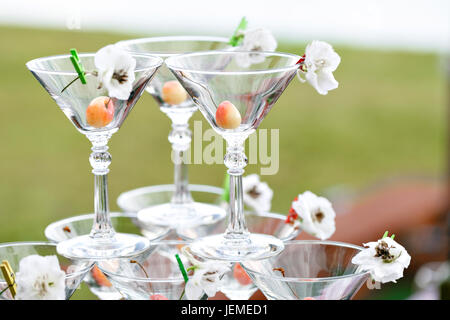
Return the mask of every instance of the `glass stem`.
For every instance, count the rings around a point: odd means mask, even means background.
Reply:
[[[244,151],[244,143],[247,136],[244,137],[240,136],[227,136],[225,138],[227,142],[227,152],[224,161],[228,169],[228,173],[230,177],[230,198],[229,209],[230,215],[227,229],[225,233],[224,237],[231,240],[237,239],[241,240],[248,239],[249,233],[246,224],[244,213],[243,197],[242,176],[244,172],[244,168],[247,164],[247,158]]]
[[[183,204],[192,202],[192,198],[189,190],[188,177],[188,168],[183,159],[186,152],[190,148],[191,138],[191,132],[187,121],[189,118],[177,119],[179,120],[184,120],[175,122],[173,117],[172,130],[169,135],[169,140],[172,145],[172,160],[174,164],[174,180],[175,190],[171,202],[174,204]]]
[[[112,134],[98,134],[94,135],[87,135],[92,144],[92,152],[89,159],[93,170],[95,184],[94,188],[94,204],[95,212],[94,223],[90,235],[93,239],[110,239],[114,236],[115,232],[112,226],[109,214],[107,175],[109,171],[109,166],[111,162],[111,156],[108,150],[107,143]]]
[[[188,170],[187,165],[183,162],[184,151],[177,150],[173,149],[174,161],[174,181],[175,189],[174,193],[172,197],[172,203],[179,204],[187,203],[192,201],[192,200],[188,185]]]

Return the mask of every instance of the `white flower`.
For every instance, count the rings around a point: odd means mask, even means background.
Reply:
[[[335,213],[330,202],[325,197],[320,197],[309,191],[305,191],[304,193],[299,195],[292,203],[292,208],[297,214],[300,222],[300,226],[303,230],[316,237],[322,240],[328,239],[335,231]]]
[[[203,292],[209,297],[214,296],[222,285],[222,281],[223,275],[227,272],[231,270],[226,263],[213,261],[208,261],[198,265],[197,265],[193,275],[188,281],[186,285],[186,295],[189,300],[196,300],[202,297]]]
[[[97,71],[97,75],[100,89],[103,85],[108,91],[108,96],[123,100],[127,100],[132,90],[132,84],[135,79],[134,71],[136,66],[136,61],[128,52],[116,45],[109,45],[96,52],[94,60]]]
[[[409,266],[411,258],[405,248],[389,237],[385,237],[375,242],[370,242],[364,245],[366,248],[353,257],[352,263],[359,265],[360,270],[365,271],[369,271],[374,280],[383,283],[390,282],[390,281],[394,282],[403,276],[403,270]]]
[[[243,51],[251,51],[255,53],[244,54],[236,56],[236,60],[239,65],[243,67],[248,67],[252,64],[260,63],[264,61],[265,57],[257,52],[266,51],[275,51],[277,47],[277,41],[269,30],[264,28],[256,28],[243,31],[243,40],[241,45],[236,50]]]
[[[209,297],[214,296],[222,285],[222,281],[224,274],[230,271],[230,263],[209,260],[207,261],[199,261],[191,254],[188,247],[184,247],[182,250],[183,253],[193,265],[194,272],[193,276],[191,276],[186,284],[185,292],[188,300],[197,300],[201,298],[204,293]]]
[[[301,60],[301,66],[297,73],[298,78],[303,82],[307,81],[311,85],[317,90],[319,94],[326,95],[329,90],[337,89],[338,84],[333,75],[333,73],[340,63],[341,58],[333,49],[331,45],[325,42],[314,40],[306,48],[304,57]],[[306,80],[301,77],[301,73],[305,75]]]
[[[250,174],[252,175],[245,176],[242,181],[243,185],[243,200],[245,204],[253,209],[258,213],[262,213],[270,211],[273,192],[266,182],[261,182],[259,176],[256,174]]]
[[[47,256],[31,255],[22,259],[19,264],[19,270],[16,275],[17,291],[16,300],[65,300],[65,272],[61,270],[58,260],[56,256]]]

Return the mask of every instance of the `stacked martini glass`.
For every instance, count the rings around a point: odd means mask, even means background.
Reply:
[[[287,223],[284,216],[274,213],[257,214],[244,211],[242,178],[247,162],[244,147],[245,140],[257,129],[299,70],[300,56],[282,52],[245,51],[230,45],[228,39],[207,37],[162,37],[121,41],[115,45],[136,60],[129,96],[119,98],[109,96],[108,91],[87,76],[87,81],[75,81],[79,72],[74,70],[73,55],[54,56],[32,60],[26,65],[79,132],[85,135],[92,144],[91,163],[95,180],[94,213],[69,218],[49,224],[45,232],[50,250],[56,250],[62,261],[67,259],[80,266],[75,274],[77,285],[83,276],[92,291],[102,299],[188,299],[187,287],[192,277],[194,266],[182,253],[186,252],[203,263],[214,262],[225,264],[230,271],[221,276],[224,280],[221,290],[232,299],[247,299],[259,288],[270,299],[350,299],[369,275],[358,270],[350,261],[362,248],[341,243],[321,241],[312,242],[294,241],[300,231],[296,223]],[[124,213],[109,213],[107,177],[111,160],[107,144],[112,135],[116,133],[145,90],[149,92],[172,122],[172,129],[169,135],[174,165],[174,184],[146,187],[124,192],[117,200]],[[224,160],[229,179],[229,202],[223,205],[223,188],[204,185],[189,185],[186,165],[182,160],[190,146],[191,136],[188,121],[197,109],[201,112],[209,124],[228,143]],[[87,71],[95,68],[95,54],[79,54],[76,59]],[[9,250],[0,245],[1,258],[15,261],[24,253],[18,249]],[[241,62],[250,56],[258,62],[247,64]],[[42,244],[29,244],[31,251]],[[207,297],[202,293],[198,299]],[[73,290],[67,293],[68,299]]]

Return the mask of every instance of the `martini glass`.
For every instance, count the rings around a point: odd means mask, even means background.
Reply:
[[[149,245],[149,240],[143,236],[128,234],[116,233],[110,221],[109,212],[107,184],[107,176],[111,159],[107,144],[110,138],[120,127],[142,94],[145,88],[163,61],[159,58],[144,54],[131,54],[136,61],[135,80],[132,85],[132,90],[127,100],[121,100],[107,97],[108,93],[105,88],[99,89],[97,81],[94,77],[87,76],[87,83],[83,84],[79,81],[75,81],[63,91],[66,86],[78,76],[70,60],[70,55],[64,55],[40,58],[30,61],[26,64],[28,68],[40,83],[48,92],[77,130],[86,136],[92,144],[92,152],[89,159],[95,179],[94,201],[95,215],[93,226],[89,235],[83,235],[58,243],[58,252],[68,258],[96,260],[124,256],[133,255],[146,249]],[[110,120],[100,125],[88,121],[86,112],[89,105],[101,96],[106,98]],[[79,54],[80,61],[87,71],[95,70],[94,53]]]
[[[212,223],[225,217],[226,213],[224,209],[216,205],[194,201],[190,191],[188,180],[188,167],[183,160],[191,145],[191,133],[188,122],[195,111],[197,111],[197,107],[189,97],[173,75],[164,64],[158,71],[154,79],[146,89],[160,106],[160,110],[169,117],[172,122],[172,129],[169,135],[168,139],[172,146],[172,161],[174,165],[174,183],[175,189],[170,201],[142,209],[139,213],[139,219],[146,223],[169,226],[173,228],[180,226],[195,225],[206,223]],[[155,55],[164,59],[182,53],[224,49],[230,47],[227,38],[200,36],[169,36],[128,40],[117,43],[125,49],[134,52],[140,52]],[[171,86],[180,92],[181,98],[173,99],[174,92],[170,92]]]
[[[100,269],[116,289],[128,300],[178,300],[181,298],[187,299],[184,293],[185,283],[174,254],[179,254],[180,258],[187,269],[191,265],[184,255],[181,254],[181,249],[188,243],[184,241],[166,240],[158,242],[152,242],[150,248],[144,252],[131,258],[124,258],[105,260],[98,263]]]
[[[182,84],[207,120],[217,133],[221,135],[227,142],[227,152],[224,159],[230,178],[230,202],[228,227],[223,235],[213,235],[198,239],[190,246],[193,253],[206,259],[221,260],[237,262],[249,259],[263,259],[278,254],[284,246],[281,240],[271,235],[252,234],[248,231],[245,220],[243,208],[243,200],[242,177],[247,161],[244,150],[244,143],[250,134],[254,132],[287,86],[294,77],[299,67],[296,63],[301,57],[291,54],[272,52],[215,51],[211,52],[189,53],[168,58],[165,62],[168,67]],[[217,121],[216,113],[220,104],[229,100],[234,106],[234,110],[225,110],[233,119],[237,118],[237,111],[241,119],[240,124],[226,130],[223,119]],[[261,62],[244,66],[239,61],[249,55],[257,55]]]
[[[267,298],[273,300],[347,300],[352,298],[368,278],[370,273],[359,271],[358,266],[351,262],[352,258],[364,248],[354,245],[340,242],[326,241],[308,241],[294,240],[285,243],[285,249],[278,255],[269,259],[257,261],[247,261],[242,263],[244,269]]]
[[[52,223],[45,228],[45,235],[47,239],[55,243],[76,237],[76,236],[89,234],[92,228],[92,220],[95,214],[85,214],[60,220]],[[110,212],[110,219],[113,226],[116,231],[122,233],[130,233],[139,235],[143,235],[151,241],[157,241],[167,236],[171,230],[167,228],[159,226],[143,226],[137,220],[136,214],[129,214],[114,212]],[[122,298],[122,295],[114,289],[112,285],[96,265],[95,265],[84,279],[92,293],[102,300],[117,300]]]
[[[250,232],[272,235],[280,239],[284,242],[296,238],[300,232],[299,223],[297,220],[293,222],[286,222],[286,216],[274,213],[267,213],[245,212],[247,226]],[[230,300],[248,300],[258,289],[251,279],[245,272],[239,263],[234,263],[230,271],[225,274],[220,291],[224,293]],[[202,225],[194,228],[178,229],[177,232],[182,239],[191,240],[204,236],[215,234],[221,234],[226,230],[227,226],[224,219],[212,225]]]
[[[47,242],[13,242],[11,243],[4,243],[0,244],[0,261],[7,260],[16,274],[19,270],[20,261],[24,258],[30,255],[35,255],[46,256],[53,255],[57,257],[61,269],[66,273],[65,278],[65,288],[66,300],[70,299],[70,298],[77,288],[87,273],[91,270],[93,263],[85,260],[72,260],[60,255],[57,253],[56,244]],[[12,300],[13,298],[8,290],[0,296],[0,300]],[[7,284],[0,271],[0,291],[6,288]]]

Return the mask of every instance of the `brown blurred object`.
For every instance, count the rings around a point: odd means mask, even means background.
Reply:
[[[405,271],[405,275],[412,275],[417,268],[424,263],[431,261],[442,261],[448,259],[449,240],[448,235],[449,194],[447,181],[443,180],[419,179],[402,179],[383,184],[352,201],[336,207],[337,212],[336,223],[336,232],[329,240],[341,241],[359,245],[366,242],[374,241],[380,238],[387,229],[390,234],[396,234],[396,238],[408,251],[412,258],[410,267]],[[354,299],[360,299],[369,294],[369,290],[364,285]],[[264,295],[259,291],[252,296],[252,300],[265,299]],[[305,233],[301,233],[297,239],[315,239]],[[341,211],[337,208],[346,208]]]

